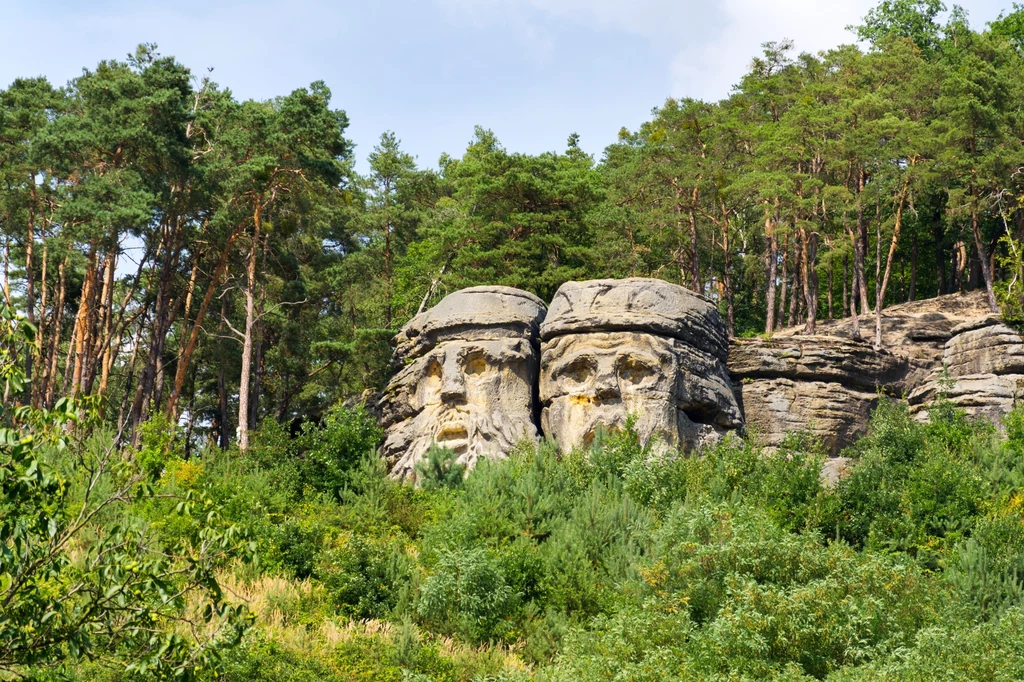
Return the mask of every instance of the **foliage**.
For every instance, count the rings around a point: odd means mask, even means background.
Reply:
[[[56,668],[95,658],[137,673],[184,680],[218,669],[220,651],[238,642],[248,625],[245,607],[228,601],[213,574],[233,558],[246,556],[246,540],[237,527],[222,522],[218,508],[205,496],[188,494],[180,500],[172,513],[192,531],[179,542],[163,543],[126,510],[154,494],[144,482],[150,472],[121,459],[112,443],[90,444],[83,440],[81,424],[91,418],[88,405],[62,399],[52,410],[20,409],[5,415],[6,426],[0,434],[0,669],[21,677],[40,663]],[[8,389],[24,385],[20,362],[11,363],[32,339],[32,329],[16,317],[5,312],[0,347],[5,349],[0,362]],[[69,481],[59,470],[68,465],[77,476]]]
[[[0,325],[0,676],[46,679],[556,679],[1015,679],[1022,676],[1024,567],[1024,408],[1009,414],[1001,432],[940,400],[923,425],[899,402],[881,398],[866,437],[849,449],[852,471],[832,488],[820,484],[823,448],[803,432],[772,449],[733,437],[694,453],[643,447],[632,425],[597,439],[593,448],[560,454],[551,443],[520,444],[505,462],[481,462],[469,473],[449,450],[431,450],[413,487],[392,482],[375,450],[383,436],[368,407],[392,371],[390,338],[409,318],[458,288],[480,284],[517,286],[549,300],[562,282],[579,279],[647,275],[683,284],[715,301],[731,334],[747,336],[874,311],[878,346],[884,307],[937,294],[973,292],[1019,325],[1022,300],[1022,11],[1017,5],[982,30],[936,0],[884,0],[854,30],[870,44],[797,55],[790,41],[767,43],[725,100],[669,99],[594,160],[571,135],[564,150],[529,155],[504,148],[493,132],[478,127],[466,149],[421,169],[392,132],[383,133],[360,177],[343,112],[321,81],[265,102],[245,101],[147,44],[123,61],[103,61],[60,89],[39,78],[17,80],[0,93],[0,240],[5,264]]]

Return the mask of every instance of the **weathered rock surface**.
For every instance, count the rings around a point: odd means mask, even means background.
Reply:
[[[452,293],[436,306],[411,320],[396,337],[395,364],[401,367],[389,383],[378,405],[386,435],[383,452],[393,478],[415,479],[417,465],[433,443],[451,448],[458,456],[458,460],[471,468],[481,458],[502,458],[520,439],[537,439],[535,390],[539,365],[537,331],[546,311],[542,302],[529,293],[505,287],[476,287]]]
[[[746,430],[770,446],[778,446],[790,432],[808,430],[821,441],[829,452],[836,453],[865,432],[870,412],[876,403],[879,390],[894,390],[900,387],[908,366],[906,358],[876,349],[867,344],[837,337],[805,336],[765,339],[735,340],[730,348],[728,365],[743,412]]]
[[[941,396],[948,400],[955,406],[963,409],[970,417],[984,417],[997,424],[1014,406],[1017,401],[1024,399],[1024,374],[997,375],[993,374],[962,375],[945,383],[940,379],[934,379],[915,389],[908,397],[911,411],[917,419],[928,420],[931,406]]]
[[[541,339],[546,341],[560,335],[618,331],[641,332],[680,340],[698,350],[706,352],[723,361],[728,353],[728,337],[725,326],[714,304],[707,299],[683,287],[660,280],[645,278],[628,278],[617,280],[609,279],[565,283],[557,291],[549,307],[549,312],[540,330]]]
[[[868,344],[838,337],[816,336],[796,336],[769,339],[737,339],[729,346],[728,367],[734,378],[786,378],[813,381],[836,382],[849,386],[873,390],[877,387],[890,387],[902,381],[907,370],[907,359],[885,351],[875,350]]]
[[[416,316],[401,329],[394,339],[395,350],[393,359],[396,369],[402,367],[407,359],[419,357],[440,343],[470,337],[476,340],[514,338],[521,338],[524,334],[533,339],[537,338],[540,323],[544,317],[546,307],[541,299],[526,291],[504,286],[478,286],[460,290],[444,298],[434,307]]]
[[[741,381],[737,386],[737,396],[744,414],[746,432],[767,446],[779,446],[788,434],[806,429],[820,441],[829,453],[835,453],[850,444],[866,431],[870,413],[877,401],[877,393],[849,388],[835,382],[810,381],[776,378]]]
[[[1017,332],[997,321],[997,323],[975,328],[964,326],[964,330],[953,337],[945,344],[944,361],[950,376],[955,377],[982,374],[1024,374],[1024,343]]]
[[[590,444],[598,431],[624,428],[628,414],[637,415],[636,429],[645,442],[653,441],[660,447],[693,447],[714,441],[727,430],[741,427],[741,417],[723,361],[727,350],[725,327],[715,307],[706,299],[676,285],[657,280],[635,279],[567,283],[557,291],[541,329],[542,347],[540,386],[542,432],[555,439],[563,451]]]
[[[917,418],[924,420],[929,418],[930,405],[941,396],[974,417],[984,417],[998,424],[1020,399],[1024,399],[1024,340],[1017,332],[1003,324],[998,317],[987,315],[954,327],[955,335],[945,343],[943,367],[936,367],[926,379],[909,394],[908,401]]]
[[[971,324],[991,316],[984,291],[961,294],[953,294],[891,306],[882,312],[882,345],[886,350],[907,359],[908,365],[907,372],[902,386],[908,391],[926,382],[933,371],[942,366],[946,342],[959,332],[959,325]],[[853,327],[852,317],[837,320],[822,320],[817,323],[817,334],[852,339]],[[861,337],[868,342],[874,337],[874,317],[861,315],[860,320]],[[795,327],[775,332],[774,339],[803,336],[802,327]]]

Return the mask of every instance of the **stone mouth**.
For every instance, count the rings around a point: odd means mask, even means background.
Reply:
[[[437,435],[435,440],[438,445],[449,449],[459,455],[463,454],[468,450],[469,442],[468,432],[466,428],[459,424],[445,425]]]

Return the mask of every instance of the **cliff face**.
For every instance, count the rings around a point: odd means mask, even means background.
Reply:
[[[769,338],[728,340],[715,303],[676,285],[649,278],[565,283],[548,308],[532,294],[504,287],[476,287],[452,293],[434,308],[411,320],[396,338],[395,374],[378,406],[387,435],[384,451],[395,477],[414,478],[416,465],[435,442],[451,448],[468,467],[481,458],[502,458],[521,439],[551,438],[564,450],[588,446],[599,432],[624,428],[628,415],[637,415],[636,427],[644,441],[687,450],[716,441],[728,431],[747,433],[769,446],[779,446],[788,433],[809,429],[834,456],[866,432],[871,412],[882,394],[907,399],[915,416],[925,421],[934,402],[942,395],[972,414],[998,422],[1024,394],[1024,339],[989,312],[982,294],[954,295],[890,307],[883,316],[883,350],[853,336],[852,319],[823,322],[817,335],[803,335],[799,329],[782,330]],[[873,337],[873,318],[864,318],[863,335]]]
[[[907,399],[918,418],[927,419],[930,405],[942,394],[972,415],[984,416],[998,422],[1024,394],[1024,343],[1020,335],[989,313],[982,293],[944,296],[891,307],[883,313],[883,350],[875,350],[869,343],[852,339],[852,319],[820,323],[817,336],[803,336],[800,329],[781,330],[770,339],[736,340],[731,344],[728,363],[737,397],[744,412],[746,429],[770,445],[778,445],[789,431],[806,428],[819,437],[833,454],[863,434],[879,393]],[[873,317],[860,320],[865,338],[873,335]]]

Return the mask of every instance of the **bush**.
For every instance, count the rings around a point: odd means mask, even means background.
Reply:
[[[456,488],[461,486],[466,472],[466,465],[457,461],[458,455],[453,451],[435,444],[428,449],[424,457],[416,466],[417,482],[426,489],[449,488]]]
[[[386,618],[400,601],[409,596],[411,576],[409,562],[398,538],[377,538],[345,533],[335,539],[316,556],[314,575],[325,587],[337,612],[342,615],[357,619]]]
[[[339,496],[342,490],[351,483],[352,473],[359,465],[368,452],[372,452],[379,444],[383,435],[374,417],[361,407],[350,409],[339,404],[331,408],[324,416],[322,425],[304,424],[295,445],[301,464],[302,481],[317,491]]]
[[[521,603],[521,594],[515,592],[509,584],[499,562],[492,552],[482,548],[443,552],[433,574],[426,579],[421,587],[417,609],[426,624],[437,631],[447,634],[455,634],[477,643],[502,639],[511,629],[511,619]]]

